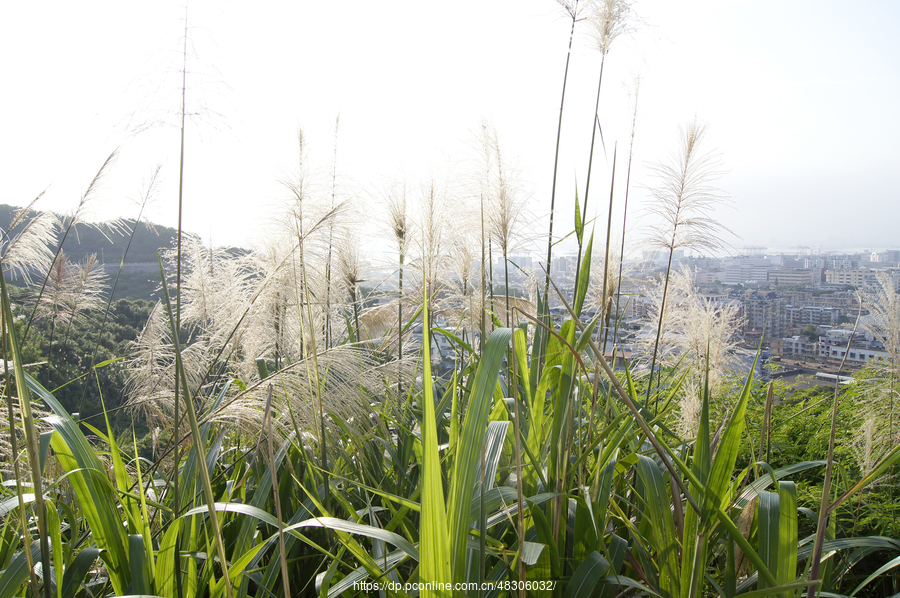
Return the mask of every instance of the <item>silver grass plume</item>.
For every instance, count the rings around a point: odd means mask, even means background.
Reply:
[[[871,382],[865,382],[869,387],[861,396],[861,407],[850,443],[850,447],[862,474],[868,473],[883,455],[900,441],[900,424],[896,420],[896,413],[900,403],[900,295],[896,292],[893,279],[889,273],[880,270],[876,275],[876,282],[861,295],[862,306],[870,315],[862,320],[862,327],[883,345],[888,359],[880,359],[870,364],[872,373]]]
[[[371,403],[388,399],[393,395],[384,393],[384,381],[397,379],[396,362],[379,364],[369,352],[358,347],[343,345],[320,351],[316,356],[321,394],[326,415],[325,426],[330,429],[330,419],[339,419],[352,425],[354,421],[361,431],[367,429]],[[313,359],[309,357],[294,362],[266,378],[248,385],[247,390],[236,394],[208,418],[213,421],[227,421],[261,426],[262,407],[265,403],[266,388],[270,383],[280,390],[282,402],[275,423],[284,433],[292,429],[292,419],[305,429],[312,430],[318,425],[317,391],[312,377]]]
[[[582,12],[587,7],[588,3],[587,1],[577,0],[556,0],[556,2],[566,14],[570,18],[574,21],[582,20]]]
[[[474,330],[477,326],[475,321],[480,322],[480,298],[476,290],[476,281],[478,274],[473,267],[476,261],[475,249],[477,242],[470,230],[461,230],[455,237],[451,245],[449,260],[453,274],[450,284],[452,289],[449,303],[456,312],[452,320],[455,329],[463,331],[463,334],[474,338]]]
[[[363,280],[363,263],[360,253],[358,242],[347,232],[337,247],[339,271],[346,299],[349,306],[348,313],[344,314],[351,328],[348,333],[352,332],[354,338],[358,340],[360,327],[359,315],[360,309],[359,285]]]
[[[118,156],[118,148],[108,156],[86,188],[75,207],[72,211],[62,216],[60,224],[63,231],[60,247],[70,231],[74,231],[77,237],[78,231],[77,226],[82,224],[92,227],[105,236],[109,233],[121,234],[127,230],[127,225],[122,218],[118,218],[98,223],[103,214],[102,205],[102,194],[104,183]]]
[[[622,35],[630,32],[633,16],[630,2],[623,0],[591,0],[588,19],[592,37],[601,56],[595,105],[591,128],[592,132],[582,213],[582,217],[586,217],[589,197],[595,141],[598,130],[603,143],[602,127],[600,123],[599,108],[605,62],[607,56],[614,41]],[[582,242],[579,238],[578,258],[576,262],[576,281],[580,269],[582,249]],[[610,197],[610,214],[612,210],[612,197]],[[613,162],[613,171],[615,168],[615,152]],[[607,226],[608,234],[612,226]]]
[[[326,287],[322,269],[313,266],[322,263],[327,245],[320,238],[336,212],[314,215],[300,213],[300,205],[285,224],[300,233],[287,232],[271,238],[264,250],[241,255],[205,248],[195,239],[187,241],[183,254],[183,299],[182,322],[191,340],[183,346],[184,367],[191,377],[188,382],[190,394],[204,396],[220,376],[235,377],[247,388],[261,385],[256,359],[277,363],[276,369],[285,379],[278,388],[303,384],[308,389],[322,388],[324,409],[342,409],[350,401],[347,394],[327,394],[333,375],[348,374],[328,361],[332,353],[326,351],[310,358],[311,346],[324,346],[325,307],[320,303],[305,306],[306,297],[324,297]],[[169,330],[158,305],[135,346],[130,363],[129,403],[145,411],[163,428],[170,428],[173,410],[171,381],[174,358]],[[258,432],[261,426],[266,398],[263,384],[260,396],[234,390],[221,407],[208,416],[208,420],[228,424],[236,429]],[[283,423],[291,421],[289,414],[296,399],[279,392],[275,408]],[[319,358],[318,381],[310,380],[311,362]],[[298,420],[304,425],[314,426],[313,420]],[[355,397],[367,406],[367,395]],[[348,369],[356,363],[345,355]],[[359,384],[365,368],[357,368]],[[334,304],[343,309],[348,303]]]
[[[673,272],[669,285],[667,306],[658,348],[659,364],[689,369],[682,392],[678,398],[678,420],[675,427],[685,438],[694,438],[698,429],[702,392],[708,371],[710,394],[713,399],[720,397],[724,389],[729,371],[736,371],[741,364],[735,333],[740,330],[742,323],[739,307],[732,304],[720,304],[710,301],[699,295],[688,270]],[[652,318],[658,318],[663,300],[663,282],[653,292]],[[648,354],[650,340],[646,338],[646,347]]]
[[[424,276],[428,284],[430,296],[434,297],[441,286],[441,281],[447,266],[447,242],[448,216],[445,203],[445,190],[432,178],[422,189],[420,200],[420,213],[417,225],[418,231],[415,263],[417,272]]]
[[[168,431],[173,429],[175,374],[175,353],[169,324],[162,305],[158,303],[153,309],[139,337],[132,343],[126,363],[129,374],[126,391],[128,405],[146,416],[151,424]],[[192,394],[195,390],[208,363],[208,347],[200,339],[182,347],[182,358]]]
[[[722,176],[721,164],[717,154],[704,151],[702,147],[707,128],[695,119],[679,130],[679,147],[668,158],[650,167],[651,174],[656,180],[656,186],[650,188],[651,202],[647,208],[649,214],[656,217],[658,222],[650,227],[649,246],[668,251],[668,259],[659,311],[656,340],[651,359],[646,395],[648,402],[652,392],[657,352],[664,321],[668,283],[672,268],[672,259],[676,248],[687,248],[711,252],[725,246],[719,235],[724,232],[731,232],[711,216],[715,208],[730,199],[711,183]]]
[[[487,182],[488,228],[490,236],[504,256],[516,249],[522,231],[525,202],[525,197],[515,178],[515,173],[504,158],[496,131],[492,126],[488,125],[485,132],[485,141],[494,157],[489,178]]]
[[[512,315],[512,307],[509,303],[509,255],[522,240],[523,221],[526,198],[517,180],[515,171],[504,157],[497,131],[491,123],[483,120],[482,127],[483,144],[485,157],[485,178],[482,192],[485,199],[488,234],[491,241],[499,250],[503,260],[505,288],[503,306],[504,317],[500,320],[508,325],[516,324],[509,319]]]
[[[591,274],[586,297],[586,305],[597,311],[605,309],[608,315],[615,317],[613,299],[619,293],[620,269],[623,276],[629,272],[623,265],[617,248],[611,247],[608,263],[604,266],[602,256],[592,258]],[[604,287],[604,271],[606,280]],[[604,299],[604,288],[606,292]]]
[[[631,31],[634,16],[631,2],[620,0],[595,0],[590,3],[590,11],[587,18],[590,25],[590,34],[598,51],[605,57],[614,41],[621,36],[627,34]]]
[[[11,221],[9,229],[0,232],[0,266],[4,275],[11,277],[21,277],[26,284],[31,285],[35,274],[42,276],[48,271],[54,258],[52,246],[55,241],[58,223],[57,218],[51,213],[44,211],[31,216],[34,206],[41,196],[16,212]]]
[[[95,254],[88,255],[81,263],[72,263],[65,254],[60,252],[49,270],[48,280],[44,294],[37,307],[37,317],[42,317],[60,325],[71,325],[80,320],[89,312],[100,310],[106,304],[106,276]]]
[[[727,246],[720,236],[724,233],[733,234],[729,229],[713,218],[713,213],[718,206],[729,203],[731,199],[711,184],[725,173],[721,169],[721,161],[717,153],[704,151],[703,144],[707,135],[707,126],[695,119],[679,130],[679,143],[676,151],[660,162],[650,166],[649,170],[656,183],[649,190],[652,201],[646,209],[649,215],[656,217],[658,222],[650,227],[649,245],[654,248],[670,251],[681,248],[695,249],[701,252],[721,250]]]
[[[386,194],[387,224],[391,239],[398,252],[397,275],[398,284],[396,297],[389,304],[393,308],[396,302],[396,308],[391,310],[383,309],[377,312],[373,310],[366,319],[370,321],[366,326],[366,330],[359,332],[369,340],[378,337],[382,339],[380,350],[388,354],[395,354],[397,359],[397,395],[402,394],[403,346],[403,333],[404,323],[411,315],[404,315],[404,267],[411,239],[411,222],[408,215],[406,185],[402,183],[393,185]],[[384,327],[376,334],[371,321],[376,320],[376,314],[395,315],[391,326]],[[396,345],[396,352],[387,349]],[[392,337],[397,338],[395,343]]]

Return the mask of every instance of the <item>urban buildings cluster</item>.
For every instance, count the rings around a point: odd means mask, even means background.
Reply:
[[[691,257],[677,250],[672,257],[673,270],[688,272],[697,290],[699,300],[738,307],[743,325],[737,332],[752,347],[762,341],[772,355],[805,360],[845,360],[850,363],[861,363],[887,357],[884,347],[861,327],[854,335],[852,328],[858,315],[865,320],[868,313],[859,298],[876,285],[877,272],[889,275],[895,292],[900,292],[900,249],[841,254],[816,252],[810,248],[800,246],[795,253],[768,254],[763,247],[748,247],[738,256],[725,258]],[[627,261],[620,291],[619,312],[612,317],[621,319],[621,337],[613,340],[628,351],[628,343],[641,333],[635,331],[653,328],[654,292],[663,276],[669,256],[660,252],[645,252],[641,260]],[[516,254],[510,258],[515,267],[510,269],[510,288],[513,293],[527,294],[528,275],[542,279],[544,270],[543,264],[528,254]],[[551,275],[564,294],[573,295],[576,255],[563,255],[552,259]],[[503,285],[502,267],[494,266],[494,286]]]

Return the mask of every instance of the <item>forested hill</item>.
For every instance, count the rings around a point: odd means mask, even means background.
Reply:
[[[139,222],[133,238],[129,238],[136,220],[125,220],[118,233],[110,232],[107,227],[100,227],[103,232],[94,226],[86,224],[77,225],[66,237],[63,250],[70,260],[79,262],[93,253],[105,264],[104,269],[109,277],[109,285],[118,273],[119,279],[115,292],[114,299],[129,297],[147,299],[157,298],[157,288],[159,284],[159,274],[156,266],[158,249],[173,247],[178,232],[175,228]],[[9,231],[9,226],[15,214],[21,208],[0,203],[0,229],[11,237],[17,235],[17,230]],[[119,266],[124,254],[125,266],[119,274]],[[233,254],[240,254],[246,250],[232,249]]]
[[[134,226],[135,220],[125,220],[124,234],[116,234],[105,231],[106,236],[95,227],[85,224],[77,225],[75,230],[71,231],[66,239],[63,250],[73,261],[80,261],[90,254],[95,254],[106,263],[119,263],[128,244],[130,231]],[[128,263],[157,262],[157,249],[163,247],[171,247],[177,234],[176,229],[159,225],[148,225],[142,221],[138,226],[124,261]],[[20,208],[3,204],[0,208],[0,228],[7,232],[12,218]]]

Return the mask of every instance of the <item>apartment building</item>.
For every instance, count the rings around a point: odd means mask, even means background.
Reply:
[[[786,356],[807,357],[814,357],[818,355],[818,342],[814,341],[803,335],[782,338],[782,354]]]
[[[840,308],[811,306],[807,305],[801,306],[787,305],[785,308],[785,323],[787,327],[800,327],[810,324],[818,326],[833,326],[838,324],[842,312]]]
[[[854,335],[852,330],[836,329],[827,331],[826,335],[819,337],[818,350],[818,357],[841,360],[846,356],[847,362],[863,363],[880,359],[886,360],[891,358],[879,341],[872,340],[866,340],[864,336],[859,334]]]
[[[811,285],[821,282],[821,269],[780,268],[778,269],[769,270],[767,274],[769,283],[776,287],[794,286],[803,285]]]
[[[829,269],[825,270],[825,280],[827,284],[844,285],[851,285],[857,287],[861,287],[865,285],[869,279],[874,280],[874,273],[872,270],[859,268],[852,268],[850,269]]]
[[[747,331],[761,331],[765,329],[767,337],[782,337],[786,329],[785,322],[785,309],[787,304],[786,299],[773,293],[769,293],[765,295],[756,292],[746,294],[742,301]]]

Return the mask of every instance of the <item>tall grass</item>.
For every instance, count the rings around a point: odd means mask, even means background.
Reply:
[[[681,436],[669,430],[678,416],[672,397],[689,390],[678,372],[651,390],[663,407],[655,413],[642,408],[645,379],[632,370],[615,373],[591,333],[600,321],[579,319],[592,271],[590,258],[584,259],[570,320],[550,328],[542,375],[532,378],[534,339],[526,329],[497,328],[477,352],[452,330],[433,328],[431,288],[423,288],[421,379],[407,386],[414,402],[393,402],[391,391],[374,380],[381,365],[354,342],[355,323],[345,318],[342,347],[322,348],[324,309],[312,291],[325,288],[308,263],[318,234],[320,256],[327,252],[327,214],[295,219],[296,243],[265,276],[245,276],[246,291],[208,281],[194,292],[198,271],[234,281],[236,258],[208,253],[184,261],[186,288],[183,325],[194,326],[187,348],[179,342],[171,300],[162,309],[184,411],[189,429],[178,464],[167,460],[149,468],[125,455],[114,432],[100,433],[92,444],[52,395],[20,369],[15,388],[30,389],[52,412],[46,457],[32,434],[27,463],[57,462],[74,491],[73,501],[50,479],[45,521],[63,521],[74,535],[37,525],[37,547],[4,535],[5,582],[53,593],[65,586],[73,593],[178,595],[178,577],[185,595],[340,595],[361,581],[398,582],[384,593],[404,597],[406,582],[433,582],[422,594],[467,595],[442,585],[509,581],[556,582],[545,594],[613,596],[625,592],[697,597],[719,586],[725,595],[789,595],[819,583],[808,573],[811,561],[795,517],[799,488],[788,480],[817,463],[798,464],[765,473],[740,458],[750,450],[746,413],[758,388],[749,374],[724,412],[716,406],[708,351],[701,367],[697,426]],[[276,343],[258,344],[250,335],[273,330],[268,298],[291,296],[296,314],[279,313],[284,330],[299,330],[304,340],[295,355],[283,344],[278,364],[266,357],[252,370],[241,365],[244,352],[267,346],[271,358]],[[431,371],[430,336],[441,334],[459,347],[462,363],[452,376],[441,378]],[[202,336],[205,355],[218,343],[230,348],[202,367],[224,377],[194,377],[182,358]],[[21,517],[5,524],[25,531],[40,523],[40,504],[21,487],[14,508]],[[853,546],[895,547],[888,539],[858,539],[851,543],[839,538],[821,541],[822,550],[846,550]],[[822,506],[828,513],[873,478],[840,485],[840,498]],[[63,571],[58,581],[29,577],[28,556],[45,571]],[[728,555],[739,554],[752,574],[744,578]],[[878,466],[877,476],[900,455],[896,448]],[[250,433],[222,415],[239,412]],[[107,582],[90,564],[102,555]],[[540,327],[536,313],[521,310],[519,316]],[[164,474],[178,476],[180,498]],[[341,411],[338,398],[356,403],[351,411]],[[281,278],[297,264],[299,278]],[[741,524],[749,508],[753,526]],[[19,350],[8,332],[13,355]]]
[[[407,218],[405,195],[395,196],[390,218],[392,239],[398,251],[399,284],[379,339],[377,311],[360,307],[361,258],[345,253],[341,269],[331,263],[342,208],[332,193],[318,198],[307,179],[302,142],[300,171],[287,182],[291,210],[267,249],[238,257],[187,240],[159,258],[163,296],[130,356],[129,401],[163,430],[171,445],[152,464],[139,457],[136,437],[79,424],[46,387],[26,372],[16,317],[28,311],[13,302],[6,277],[29,266],[50,268],[53,252],[43,217],[23,221],[19,236],[4,236],[0,285],[5,359],[8,430],[16,481],[0,502],[5,518],[0,531],[0,596],[324,596],[375,595],[358,584],[378,583],[383,596],[661,596],[666,597],[839,595],[877,583],[882,591],[894,560],[854,577],[853,565],[881,550],[900,554],[900,541],[881,537],[839,538],[827,521],[844,502],[884,474],[900,457],[900,446],[887,446],[870,471],[835,476],[834,434],[839,388],[833,401],[832,438],[827,458],[771,467],[749,415],[757,401],[767,401],[767,422],[781,397],[754,381],[755,362],[733,386],[720,383],[733,316],[699,303],[671,266],[676,247],[716,248],[719,227],[710,212],[722,195],[710,185],[718,170],[716,159],[700,151],[705,129],[694,122],[683,131],[680,152],[656,168],[657,245],[670,252],[661,290],[650,370],[609,363],[593,332],[607,334],[614,270],[610,257],[611,219],[600,273],[592,262],[593,234],[588,237],[570,301],[548,274],[536,304],[510,300],[509,253],[516,223],[514,187],[491,135],[481,243],[502,254],[506,286],[503,300],[494,301],[489,252],[482,250],[480,283],[470,274],[472,252],[463,252],[462,295],[453,296],[447,274],[449,242],[441,202],[452,193],[433,181],[422,187],[423,211],[418,224]],[[809,482],[826,465],[816,535],[803,538]],[[452,368],[435,367],[437,339],[448,341],[456,358]],[[841,574],[823,575],[821,564],[828,553],[848,555]],[[586,313],[589,289],[600,286],[601,311],[589,320]],[[568,314],[555,324],[546,309],[553,292]],[[679,348],[672,355],[662,350],[667,316]],[[579,4],[561,3],[576,25]],[[579,241],[584,232],[584,211],[576,204]],[[52,412],[42,423],[35,419],[36,404]],[[403,341],[421,328],[421,347]]]
[[[720,234],[729,231],[714,218],[713,213],[717,205],[727,202],[727,197],[711,183],[721,176],[719,158],[715,153],[709,152],[702,146],[707,134],[707,126],[695,119],[679,130],[679,142],[677,150],[668,157],[651,168],[657,184],[651,190],[652,201],[647,211],[658,219],[651,229],[650,246],[668,253],[661,302],[658,317],[657,332],[651,358],[646,398],[649,403],[666,306],[669,280],[673,267],[674,252],[678,248],[689,248],[705,251],[715,251],[724,247]]]

